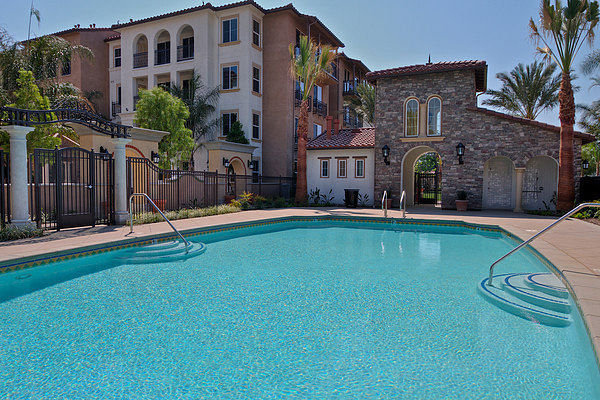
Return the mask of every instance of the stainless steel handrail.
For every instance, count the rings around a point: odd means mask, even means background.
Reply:
[[[492,283],[494,267],[500,262],[523,247],[527,245],[535,239],[551,229],[558,224],[573,214],[584,208],[591,207],[596,208],[600,208],[600,203],[582,203],[568,212],[560,218],[552,223],[536,234],[529,239],[520,244],[497,260],[490,266],[489,278],[487,284],[492,287]]]
[[[405,218],[406,212],[406,192],[403,190],[400,201],[400,207],[402,211],[402,218]]]
[[[384,191],[382,199],[382,211],[384,211],[384,218],[387,218],[387,191]],[[384,208],[385,205],[385,210]]]
[[[149,196],[145,193],[133,193],[129,198],[130,227],[130,233],[133,233],[133,220],[134,220],[132,208],[132,201],[134,197],[145,197],[160,214],[178,236],[182,240],[185,245],[186,253],[187,255],[189,248],[189,243],[173,225],[169,219],[165,215],[157,206]]]

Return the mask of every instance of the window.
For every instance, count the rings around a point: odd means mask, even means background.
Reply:
[[[320,162],[320,177],[323,178],[328,178],[329,176],[329,160],[327,159],[321,159]]]
[[[358,178],[363,178],[365,177],[365,173],[364,166],[365,160],[363,159],[355,159],[355,177]]]
[[[337,177],[340,178],[346,178],[347,176],[347,160],[345,159],[338,159],[337,162]]]
[[[186,80],[182,80],[182,84],[183,96],[185,99],[190,99],[191,97],[190,88],[191,80],[189,79],[184,79]]]
[[[322,101],[322,87],[315,85],[314,88],[314,99],[318,101]]]
[[[237,120],[237,113],[235,112],[230,112],[228,113],[223,113],[222,116],[222,132],[225,137],[230,131],[232,126]]]
[[[70,75],[71,73],[71,62],[70,58],[68,59],[67,59],[62,62],[61,75],[63,76]]]
[[[184,60],[193,59],[194,57],[194,37],[186,37],[182,39],[181,54],[181,59]]]
[[[122,95],[121,86],[117,86],[117,102],[118,104],[122,104]]]
[[[260,93],[260,69],[256,67],[253,67],[252,86],[252,91],[256,93]]]
[[[258,20],[253,20],[253,26],[252,30],[253,42],[254,45],[260,47],[260,22],[256,21]]]
[[[441,99],[438,97],[431,97],[428,102],[428,109],[427,132],[427,136],[436,136],[441,135]]]
[[[155,65],[161,65],[165,64],[170,63],[170,41],[167,41],[163,42],[157,43],[157,48],[155,54]]]
[[[314,131],[313,138],[315,138],[321,134],[322,132],[322,126],[318,124],[314,124]]]
[[[237,89],[238,87],[238,67],[235,65],[223,67],[222,72],[222,87],[224,90]]]
[[[407,101],[405,107],[405,136],[418,136],[419,130],[418,131],[419,108],[419,103],[417,99],[412,98]]]
[[[121,67],[121,49],[120,47],[118,48],[114,48],[114,67]]]
[[[252,138],[255,139],[260,139],[260,114],[256,113],[252,113]]]
[[[297,144],[298,142],[298,126],[299,120],[296,116],[294,119],[294,143]]]
[[[228,19],[222,21],[222,42],[227,43],[234,42],[238,40],[238,18],[232,18]]]

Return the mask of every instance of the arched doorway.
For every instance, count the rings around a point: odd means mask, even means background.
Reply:
[[[526,210],[555,210],[556,204],[556,196],[558,180],[558,163],[554,158],[547,156],[537,156],[532,158],[527,162],[523,178],[522,207]]]
[[[438,153],[432,148],[428,146],[417,146],[406,152],[402,160],[402,169],[401,184],[402,188],[406,193],[406,205],[423,204],[438,204],[441,200],[441,159]]]
[[[498,156],[490,159],[484,164],[483,192],[483,209],[513,210],[515,206],[514,202],[515,196],[515,185],[516,181],[514,164],[508,157]]]

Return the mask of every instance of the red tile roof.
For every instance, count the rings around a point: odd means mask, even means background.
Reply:
[[[519,123],[536,127],[550,131],[558,133],[560,132],[560,127],[533,120],[515,116],[503,113],[489,109],[480,107],[470,107],[466,110],[477,112],[496,117]],[[586,133],[575,131],[574,133],[575,137],[582,139],[583,144],[594,142],[597,139],[593,135]]]
[[[327,134],[324,133],[311,140],[307,144],[307,149],[335,149],[358,148],[373,148],[375,145],[375,128],[370,127],[368,128],[364,128],[340,130],[338,134],[331,135],[331,139],[327,139]]]
[[[354,59],[349,57],[343,52],[342,52],[338,54],[338,57],[347,59],[349,62],[357,64],[357,65],[363,69],[368,73],[370,70],[362,61],[358,59]]]
[[[464,70],[475,70],[476,74],[476,89],[479,91],[486,91],[487,62],[480,60],[470,60],[466,61],[459,61],[432,63],[413,65],[370,72],[366,74],[366,79],[374,84],[378,78],[386,78],[424,74]]]
[[[114,34],[116,35],[112,35],[105,38],[104,41],[107,42],[111,41],[118,40],[122,37],[121,36],[120,34]]]

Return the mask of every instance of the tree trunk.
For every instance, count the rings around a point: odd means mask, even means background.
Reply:
[[[306,147],[308,131],[308,101],[307,99],[302,102],[300,109],[300,113],[298,121],[298,133],[297,131],[298,138],[297,161],[297,176],[295,200],[297,204],[305,204],[307,201],[307,196],[306,155]]]
[[[559,95],[560,110],[559,115],[561,124],[560,135],[559,174],[557,202],[557,209],[560,211],[568,211],[573,208],[575,196],[574,157],[573,141],[574,133],[573,127],[575,120],[575,106],[570,74],[569,72],[563,72]]]

